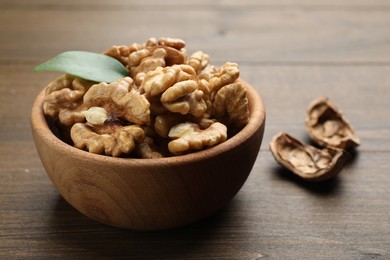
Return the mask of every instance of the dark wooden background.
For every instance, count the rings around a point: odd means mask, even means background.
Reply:
[[[0,0],[0,258],[68,258],[202,259],[390,259],[390,4],[389,0],[227,0],[223,1],[135,0],[62,0]],[[222,210],[210,218],[178,229],[154,232],[139,232],[118,229],[99,224],[81,215],[59,196],[47,177],[36,152],[32,138],[29,119],[32,103],[39,91],[59,73],[32,73],[32,67],[65,50],[85,50],[99,52],[113,45],[143,42],[151,36],[166,36],[182,38],[186,41],[188,52],[203,50],[211,56],[211,62],[219,66],[226,61],[239,62],[242,78],[253,84],[262,96],[267,108],[267,123],[262,147],[250,177],[235,198]],[[308,141],[304,124],[305,110],[311,99],[326,95],[343,111],[363,141],[351,160],[336,179],[320,184],[309,184],[292,177],[277,165],[268,149],[270,138],[282,130],[304,141]]]

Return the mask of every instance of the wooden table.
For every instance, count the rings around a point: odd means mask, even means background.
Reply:
[[[326,259],[390,259],[390,32],[390,2],[383,0],[258,0],[194,1],[88,0],[84,1],[18,0],[1,0],[0,7],[0,258],[67,258],[200,259]],[[117,229],[97,223],[83,216],[62,199],[51,184],[41,164],[32,139],[29,118],[33,100],[40,90],[59,73],[32,73],[32,67],[65,50],[85,50],[99,52],[113,45],[143,42],[151,36],[166,36],[182,38],[186,41],[188,52],[202,50],[210,55],[213,64],[222,65],[226,60],[239,63],[242,77],[255,86],[262,96],[267,108],[267,123],[262,147],[250,176],[238,195],[222,210],[210,218],[178,229],[154,232],[140,232]],[[354,127],[362,141],[353,158],[337,177],[327,182],[315,184],[303,182],[291,177],[274,160],[268,148],[271,137],[282,130],[306,142],[309,140],[304,126],[305,110],[310,101],[322,95],[327,96],[343,111]]]

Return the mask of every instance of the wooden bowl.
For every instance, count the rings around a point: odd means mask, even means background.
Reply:
[[[265,108],[260,97],[252,87],[247,84],[250,113],[250,121],[240,132],[226,141],[214,147],[195,153],[167,158],[153,159],[140,159],[118,158],[94,154],[75,148],[60,140],[50,129],[43,113],[42,106],[44,99],[44,90],[38,95],[32,108],[31,122],[33,136],[40,159],[50,179],[60,194],[75,208],[88,217],[102,223],[117,227],[139,230],[149,230],[166,229],[181,226],[204,218],[216,212],[235,196],[246,180],[256,159],[262,141],[265,124]]]

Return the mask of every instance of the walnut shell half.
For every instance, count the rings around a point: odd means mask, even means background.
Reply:
[[[283,132],[282,132],[273,137],[270,143],[270,149],[276,161],[299,177],[305,180],[314,182],[323,181],[331,178],[338,174],[350,155],[345,150],[331,147],[320,149],[314,147],[306,144],[304,144],[291,136]]]
[[[332,147],[344,149],[348,149],[360,145],[360,141],[351,125],[339,109],[335,105],[331,103],[329,99],[325,97],[320,97],[312,102],[308,107],[306,119],[306,128],[311,138],[319,145],[325,147]]]

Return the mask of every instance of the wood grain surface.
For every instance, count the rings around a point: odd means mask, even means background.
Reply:
[[[390,122],[389,118],[390,96],[390,2],[383,0],[311,0],[176,1],[102,0],[96,1],[0,0],[0,252],[0,259],[30,258],[138,259],[390,259]],[[29,119],[34,98],[58,73],[32,73],[34,66],[63,51],[76,50],[102,51],[114,44],[125,44],[144,41],[151,36],[170,36],[185,39],[189,53],[201,49],[209,54],[213,63],[219,65],[226,61],[239,62],[241,77],[253,85],[262,96],[267,109],[267,121],[263,144],[255,165],[246,183],[234,199],[222,210],[208,219],[177,229],[155,232],[136,232],[109,227],[90,220],[74,209],[61,198],[50,182],[41,164],[33,143]],[[306,109],[310,101],[322,95],[327,96],[342,110],[354,127],[363,144],[353,153],[353,158],[336,178],[323,183],[306,183],[291,176],[276,163],[268,149],[268,144],[273,135],[283,130],[303,141],[309,142],[304,123]]]

